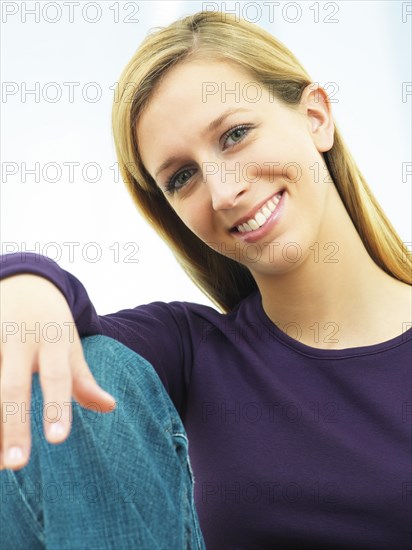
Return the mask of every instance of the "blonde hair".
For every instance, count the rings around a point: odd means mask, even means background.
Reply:
[[[245,266],[213,250],[187,228],[169,204],[164,195],[145,168],[140,158],[136,134],[136,124],[162,77],[177,63],[202,56],[233,62],[249,72],[253,79],[266,87],[277,99],[290,107],[299,103],[304,88],[312,82],[309,76],[294,55],[279,41],[260,27],[227,13],[202,11],[179,19],[166,27],[153,29],[143,42],[123,71],[119,83],[119,94],[113,105],[112,122],[115,145],[121,174],[138,209],[170,247],[176,258],[190,278],[212,302],[224,312],[228,312],[258,287],[250,272]],[[334,143],[332,148],[323,154],[326,166],[349,215],[373,261],[390,275],[408,284],[412,284],[412,259],[407,253],[406,248],[372,193],[349,151],[335,123]]]

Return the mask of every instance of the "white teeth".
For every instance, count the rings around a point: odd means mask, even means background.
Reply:
[[[264,213],[258,212],[255,217],[255,219],[259,226],[260,227],[267,221],[267,217],[263,214]]]
[[[257,213],[254,218],[251,219],[247,222],[237,226],[238,231],[243,233],[244,232],[255,230],[264,225],[267,220],[275,209],[281,197],[280,193],[268,201]]]

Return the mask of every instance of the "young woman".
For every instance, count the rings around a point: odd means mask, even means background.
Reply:
[[[221,310],[186,302],[155,302],[99,317],[79,280],[45,257],[12,255],[2,257],[2,298],[3,310],[2,363],[3,536],[9,547],[52,548],[237,548],[409,548],[411,532],[410,424],[411,344],[411,260],[395,230],[375,200],[336,127],[325,90],[315,87],[298,61],[280,42],[258,27],[223,13],[200,12],[149,35],[122,73],[120,97],[113,108],[114,135],[120,168],[136,205],[167,242],[190,277]],[[44,336],[26,341],[18,334],[21,324],[45,326],[52,321],[65,329],[56,343]],[[61,413],[55,423],[44,412],[52,403]],[[111,414],[86,415],[86,408]],[[223,91],[241,89],[240,97]]]

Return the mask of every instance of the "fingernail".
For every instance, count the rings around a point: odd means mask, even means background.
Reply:
[[[49,428],[49,435],[53,438],[59,438],[63,436],[64,434],[64,429],[63,425],[59,422],[55,422],[57,423],[52,423]]]
[[[15,446],[10,448],[9,448],[6,454],[6,462],[5,460],[6,465],[10,466],[14,466],[19,464],[23,461],[24,457],[22,449],[19,447]]]

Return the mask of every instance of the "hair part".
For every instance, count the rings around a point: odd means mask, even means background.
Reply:
[[[312,81],[295,56],[278,40],[260,27],[227,13],[203,11],[183,17],[168,26],[152,29],[123,71],[119,80],[119,95],[113,106],[112,123],[116,152],[122,177],[138,209],[167,244],[188,276],[212,302],[224,312],[229,312],[243,299],[258,288],[250,271],[240,263],[214,250],[202,241],[182,222],[144,166],[139,153],[136,124],[163,78],[176,64],[195,59],[207,58],[232,62],[245,70],[283,104],[292,108],[299,104],[303,91]],[[335,123],[334,146],[322,156],[347,211],[369,254],[375,263],[391,276],[408,284],[412,284],[412,258],[408,255],[406,247],[378,203],[357,166]]]

